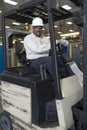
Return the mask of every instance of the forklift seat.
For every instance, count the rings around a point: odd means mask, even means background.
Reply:
[[[19,74],[21,76],[30,75],[34,74],[32,75],[36,74],[36,71],[32,68],[29,67],[29,60],[26,59],[26,53],[24,48],[23,43],[19,42],[21,41],[16,41],[15,44],[16,55],[19,62],[20,64],[21,62],[23,66],[21,67],[16,67],[12,68],[12,71],[11,69],[9,70],[12,74],[12,72],[15,73]]]
[[[23,43],[19,42],[21,41],[16,41],[15,44],[16,55],[19,62],[20,63],[24,64],[22,65],[24,66],[28,66],[29,64],[29,60],[26,59],[26,53],[24,48]]]

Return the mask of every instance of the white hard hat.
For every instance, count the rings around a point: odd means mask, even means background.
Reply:
[[[43,26],[43,20],[41,18],[37,17],[35,18],[34,18],[32,22],[32,26]]]

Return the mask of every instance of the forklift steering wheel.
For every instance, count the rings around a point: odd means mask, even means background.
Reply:
[[[56,45],[57,53],[57,55],[61,55],[64,51],[66,48],[66,46],[62,45],[60,43]]]

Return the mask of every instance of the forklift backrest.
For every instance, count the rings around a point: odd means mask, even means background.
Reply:
[[[26,55],[25,50],[23,45],[24,44],[19,41],[16,41],[15,44],[16,55],[19,62],[25,64],[26,64]]]

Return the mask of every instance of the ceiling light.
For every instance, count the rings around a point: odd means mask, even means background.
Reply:
[[[56,26],[55,24],[54,28],[58,28],[57,24]]]
[[[71,33],[62,34],[59,36],[63,37],[76,36],[80,34],[79,32],[75,32]]]
[[[74,23],[71,22],[65,22],[70,25]]]
[[[67,10],[69,10],[73,8],[67,5],[64,5],[61,7]]]
[[[24,43],[24,40],[21,40],[23,41],[19,41],[22,43]]]
[[[20,25],[20,23],[16,22],[11,23],[14,25]]]
[[[0,14],[2,12],[0,9]]]
[[[9,26],[5,26],[7,29],[11,27]]]
[[[43,32],[45,29],[46,28],[42,28]]]
[[[75,35],[72,37],[77,37]]]
[[[75,31],[70,29],[69,32],[73,32]]]
[[[61,34],[63,32],[58,32],[56,33]]]
[[[4,2],[5,2],[12,5],[17,5],[18,3],[14,1],[10,0],[4,0]]]
[[[20,41],[22,41],[22,38],[17,39]]]
[[[66,39],[66,37],[62,37],[62,39]]]

